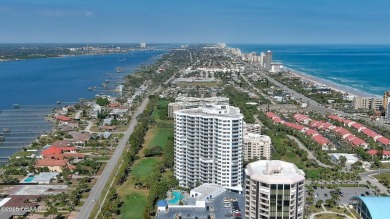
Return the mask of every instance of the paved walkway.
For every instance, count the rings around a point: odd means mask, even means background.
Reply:
[[[258,119],[258,115],[253,115],[254,118],[257,124],[261,124],[259,125],[263,126],[262,122]]]
[[[86,121],[88,124],[85,129],[85,132],[90,133],[94,133],[90,130],[93,125],[93,122],[89,121]]]
[[[325,207],[324,204],[321,204],[321,206],[325,212],[329,212],[328,211]]]
[[[327,165],[319,161],[310,150],[308,150],[300,140],[293,136],[289,135],[287,135],[287,137],[293,140],[298,144],[299,148],[303,149],[304,150],[308,153],[308,158],[317,161],[320,166],[327,168],[332,168],[332,166]]]
[[[310,214],[310,219],[315,219],[317,215],[326,214],[332,214],[341,215],[346,218],[351,219],[355,219],[347,215],[342,213],[338,213],[329,211],[324,211],[322,212],[315,213],[311,215]]]
[[[350,210],[348,206],[349,205],[344,204],[345,209],[352,215],[354,219],[356,219],[356,218],[352,212]]]

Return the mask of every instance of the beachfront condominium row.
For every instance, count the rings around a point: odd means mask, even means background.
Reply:
[[[384,93],[383,100],[383,105],[385,113],[385,118],[389,119],[390,121],[390,91],[388,91]]]
[[[174,139],[175,148],[174,169],[175,176],[179,181],[179,185],[185,187],[194,187],[204,183],[208,183],[220,185],[231,191],[242,191],[242,163],[243,131],[243,116],[238,108],[227,105],[207,105],[196,108],[179,110],[174,113],[175,122]]]
[[[245,219],[279,218],[298,219],[303,218],[304,206],[304,184],[305,176],[303,171],[297,168],[294,164],[282,161],[272,160],[261,160],[248,164],[245,170],[245,185],[244,189],[245,199]]]
[[[382,111],[383,109],[384,104],[383,99],[379,98],[371,97],[361,97],[357,96],[354,100],[354,108],[357,109],[371,109],[377,111]]]
[[[272,66],[272,53],[269,49],[266,53],[262,52],[258,55],[254,52],[253,52],[246,54],[241,54],[241,56],[242,60],[247,61],[251,63],[260,63],[258,64],[268,70],[271,70]]]
[[[384,112],[385,114],[385,118],[390,119],[390,91],[386,91],[383,96],[382,98],[374,97],[358,97],[360,96],[355,97],[354,102],[354,108],[357,109],[369,109],[374,110],[378,112]]]

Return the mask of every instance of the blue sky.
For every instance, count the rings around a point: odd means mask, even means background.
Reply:
[[[128,43],[132,42],[201,43],[205,42],[252,43],[297,44],[333,44],[337,43],[360,44],[389,44],[390,34],[390,1],[384,0],[283,0],[110,0],[0,0],[0,43],[25,42],[93,42]]]

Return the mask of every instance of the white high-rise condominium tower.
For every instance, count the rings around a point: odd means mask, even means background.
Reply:
[[[238,108],[226,105],[208,105],[198,108],[178,110],[174,113],[175,123],[175,147],[174,170],[175,176],[179,181],[179,185],[185,187],[194,187],[204,183],[210,183],[220,185],[231,191],[242,191],[242,155],[243,133],[243,116]]]
[[[303,218],[304,200],[304,172],[296,167],[296,165],[288,162],[274,160],[270,161],[262,160],[248,164],[245,170],[246,177],[245,182],[245,219],[251,219],[274,218],[299,219]]]

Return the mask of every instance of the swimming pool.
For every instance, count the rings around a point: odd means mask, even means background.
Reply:
[[[173,198],[169,200],[168,199],[168,204],[170,204],[174,205],[179,203],[179,201],[185,196],[182,196],[180,191],[173,191],[172,194]]]
[[[24,178],[24,182],[30,183],[29,182],[33,181],[34,177],[35,177],[33,174],[32,176],[28,176],[25,180]]]

